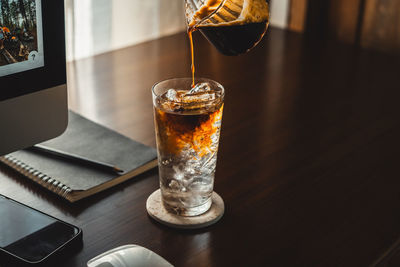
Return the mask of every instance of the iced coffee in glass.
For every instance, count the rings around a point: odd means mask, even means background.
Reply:
[[[192,88],[192,78],[182,78],[163,81],[154,85],[152,91],[153,95],[154,115],[158,156],[161,195],[163,205],[169,212],[183,216],[195,216],[205,213],[211,206],[211,196],[213,192],[214,177],[216,169],[217,156],[224,102],[224,88],[217,82],[207,79],[195,79],[195,86]]]

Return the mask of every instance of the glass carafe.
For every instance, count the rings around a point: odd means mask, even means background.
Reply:
[[[199,30],[222,54],[229,55],[236,55],[245,53],[258,44],[266,32],[269,22],[269,10],[267,0],[185,0],[186,14],[187,23],[189,31]]]

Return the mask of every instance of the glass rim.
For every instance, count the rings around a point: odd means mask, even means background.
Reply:
[[[221,93],[219,97],[213,100],[209,100],[199,101],[196,103],[209,103],[220,100],[222,99],[223,101],[225,94],[225,88],[218,82],[214,80],[208,78],[198,77],[199,78],[195,78],[195,82],[198,81],[206,81],[214,83],[217,87],[221,89]],[[153,85],[151,90],[154,97],[158,98],[162,95],[158,95],[155,91],[156,87],[162,83],[166,82],[179,81],[185,81],[190,80],[188,81],[192,82],[192,77],[184,77],[180,78],[172,78],[164,80],[158,82]],[[189,104],[190,103],[186,103],[168,100],[169,103],[175,103],[181,105]],[[175,89],[173,88],[168,88],[171,89]]]

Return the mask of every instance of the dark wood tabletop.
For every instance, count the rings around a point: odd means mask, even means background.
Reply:
[[[315,39],[287,31],[271,28],[260,45],[249,53],[238,57],[227,57],[219,54],[199,33],[195,34],[196,75],[213,79],[224,85],[226,92],[222,131],[214,190],[221,195],[226,205],[225,215],[217,224],[201,230],[177,230],[166,227],[154,221],[147,215],[145,205],[147,197],[158,188],[158,171],[154,169],[130,181],[72,205],[4,167],[0,168],[0,193],[83,228],[83,249],[70,257],[62,260],[57,266],[85,266],[89,259],[112,248],[127,244],[138,244],[154,251],[176,266],[358,266],[381,265],[390,262],[389,256],[395,254],[400,234],[400,61],[398,56],[360,49],[349,45]],[[93,120],[148,145],[155,146],[151,93],[151,86],[158,81],[174,77],[190,76],[189,46],[186,33],[171,36],[71,63],[68,67],[69,103],[71,108]]]

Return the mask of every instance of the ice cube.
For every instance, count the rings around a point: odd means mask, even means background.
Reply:
[[[203,92],[205,93],[189,94],[185,94],[183,97],[183,101],[187,103],[196,102],[211,101],[215,99],[215,93],[209,93]]]
[[[178,94],[176,90],[172,89],[170,89],[164,94],[164,98],[169,101],[171,101],[178,102],[179,100]]]
[[[182,187],[182,186],[179,182],[175,180],[171,180],[168,185],[169,189],[173,190],[174,191],[181,191]]]
[[[199,83],[195,85],[192,89],[185,94],[186,95],[188,95],[202,93],[208,92],[212,90],[210,84],[205,82],[203,83]]]
[[[175,180],[180,181],[181,181],[185,178],[185,174],[183,169],[182,171],[182,166],[178,166],[174,165],[172,168],[174,171],[175,172],[173,176]]]
[[[211,87],[209,83],[205,83],[200,83],[196,84],[194,88],[193,88],[182,96],[182,100],[187,103],[194,102],[210,101],[216,99],[215,92],[213,92]]]

